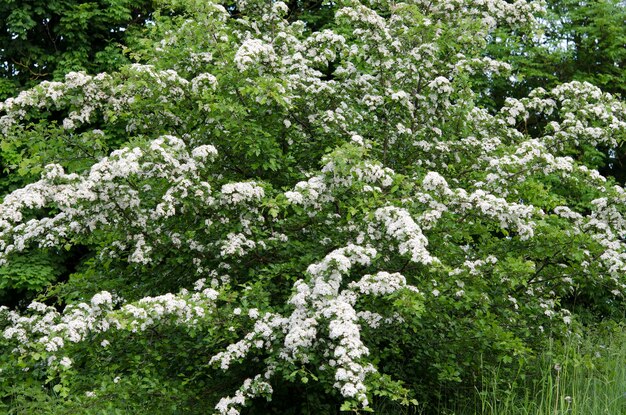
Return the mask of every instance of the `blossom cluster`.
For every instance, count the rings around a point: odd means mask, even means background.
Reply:
[[[111,293],[105,291],[94,295],[88,303],[79,303],[68,307],[61,313],[54,308],[35,301],[28,306],[28,315],[22,315],[14,311],[8,311],[7,318],[11,325],[3,331],[4,339],[17,341],[15,351],[23,354],[41,351],[49,352],[47,362],[53,369],[61,367],[68,368],[72,362],[70,357],[64,356],[59,359],[67,343],[80,343],[91,339],[94,335],[116,330],[124,330],[132,332],[143,331],[161,322],[169,322],[170,324],[195,326],[213,311],[219,292],[212,288],[204,288],[192,293],[183,290],[179,295],[169,294],[153,297],[146,297],[133,304],[125,304],[116,310],[116,305],[121,299],[115,299]],[[102,347],[110,346],[110,342],[106,339],[101,342]]]

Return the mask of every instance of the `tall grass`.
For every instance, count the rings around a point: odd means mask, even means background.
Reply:
[[[626,333],[623,326],[616,326],[609,330],[589,331],[583,339],[576,339],[564,345],[556,345],[544,351],[537,361],[535,368],[511,381],[508,388],[503,388],[497,371],[492,371],[491,378],[483,380],[483,388],[477,391],[474,408],[450,408],[448,413],[458,415],[482,414],[481,415],[615,415],[626,414]]]

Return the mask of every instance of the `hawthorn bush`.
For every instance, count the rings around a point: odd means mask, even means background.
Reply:
[[[533,31],[542,5],[523,1],[337,1],[335,19],[316,32],[304,22],[286,20],[290,13],[284,2],[239,1],[228,9],[213,1],[173,0],[159,5],[164,11],[135,43],[145,62],[104,74],[69,73],[64,82],[44,82],[0,104],[3,152],[13,155],[15,174],[41,176],[4,197],[0,210],[0,265],[16,274],[35,253],[81,249],[88,254],[67,281],[42,289],[38,301],[1,310],[0,392],[7,412],[96,413],[173,413],[264,414],[361,412],[390,401],[428,411],[429,405],[479,383],[488,368],[499,367],[505,383],[552,340],[575,335],[583,321],[620,314],[625,291],[625,189],[596,170],[604,162],[599,147],[617,146],[626,135],[626,105],[588,83],[566,83],[551,90],[535,89],[526,99],[508,99],[496,114],[476,106],[472,82],[506,76],[510,66],[483,56],[488,36],[499,27]]]

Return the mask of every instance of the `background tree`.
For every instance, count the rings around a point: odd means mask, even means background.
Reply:
[[[503,105],[506,97],[521,98],[537,87],[551,88],[561,83],[573,81],[588,82],[600,87],[605,91],[623,97],[626,93],[626,7],[622,1],[614,0],[582,1],[558,0],[547,2],[547,13],[542,18],[542,24],[539,31],[533,32],[512,31],[505,27],[493,33],[486,51],[487,55],[510,63],[513,67],[513,75],[509,78],[484,79],[478,88],[483,90],[483,104],[491,108],[498,109]],[[599,148],[603,173],[610,175],[623,184],[626,180],[626,150],[621,144],[614,148]]]
[[[129,33],[142,26],[150,16],[152,2],[120,0],[109,1],[63,0],[42,1],[36,0],[21,1],[3,0],[0,5],[0,99],[5,99],[25,88],[31,87],[44,80],[60,80],[69,71],[84,71],[91,73],[114,70],[129,62],[122,52],[122,46]]]

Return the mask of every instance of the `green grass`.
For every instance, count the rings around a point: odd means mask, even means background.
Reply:
[[[583,339],[574,340],[560,347],[547,348],[529,371],[509,383],[508,387],[502,387],[503,383],[495,370],[491,378],[483,380],[484,387],[475,394],[474,404],[461,408],[448,409],[447,413],[458,415],[480,414],[485,415],[614,415],[626,414],[626,334],[624,327],[616,326],[609,330],[597,331],[589,331]]]
[[[423,406],[408,408],[389,402],[377,402],[374,406],[374,413],[388,415],[577,415],[626,415],[626,326],[614,325],[611,327],[586,331],[583,337],[574,338],[566,344],[554,344],[548,348],[532,363],[526,364],[515,379],[504,379],[497,370],[485,371],[481,387],[475,387],[474,393],[468,393],[465,399],[455,401],[451,404],[427,408]]]

